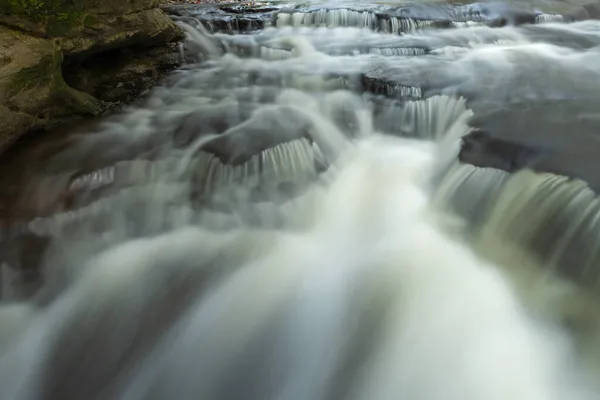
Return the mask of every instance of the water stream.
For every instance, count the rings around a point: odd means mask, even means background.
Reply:
[[[597,376],[600,372],[600,202],[597,196],[597,106],[600,102],[600,20],[576,17],[555,7],[525,12],[497,4],[416,6],[327,4],[275,5],[255,13],[237,14],[202,6],[181,8],[173,17],[188,35],[180,54],[186,63],[146,96],[113,116],[57,136],[21,143],[2,160],[0,198],[3,221],[0,315],[0,399],[5,400],[160,400],[164,399],[325,400],[587,400],[600,399]]]

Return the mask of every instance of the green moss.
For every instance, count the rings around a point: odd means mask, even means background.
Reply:
[[[26,96],[32,93],[35,97],[35,90],[38,88],[46,93],[44,96],[48,96],[44,102],[41,113],[46,118],[51,118],[74,114],[82,114],[95,115],[101,113],[104,109],[103,103],[89,94],[75,90],[67,85],[62,76],[61,66],[63,59],[62,51],[57,47],[53,54],[45,57],[36,65],[22,70],[12,76],[9,86],[9,95],[15,96],[24,91],[32,91],[25,94]]]
[[[102,102],[87,93],[77,91],[69,87],[65,84],[57,93],[66,107],[74,113],[78,114],[99,115],[104,109]]]
[[[101,23],[101,21],[97,16],[91,15],[86,15],[83,20],[83,25],[87,27],[92,27],[97,25]]]
[[[39,20],[45,17],[59,12],[62,1],[60,0],[2,0],[2,6],[3,10],[15,15],[21,15],[26,16],[33,20]]]
[[[9,85],[9,91],[14,94],[40,86],[44,86],[53,82],[58,76],[62,80],[60,67],[62,62],[62,52],[58,50],[51,55],[44,57],[37,65],[23,69],[12,76]]]
[[[83,26],[84,15],[80,13],[73,12],[67,16],[63,13],[55,16],[51,16],[47,17],[46,24],[46,33],[52,37],[63,36],[68,36],[68,34],[72,32],[74,28]]]
[[[83,14],[79,11],[75,10],[72,5],[67,4],[68,0],[0,0],[0,10],[6,12],[10,15],[17,15],[26,17],[35,22],[42,22],[51,18],[63,24],[72,25],[82,20]]]

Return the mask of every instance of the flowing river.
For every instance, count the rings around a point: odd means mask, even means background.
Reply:
[[[447,5],[268,4],[252,8],[191,6],[168,9],[188,36],[181,48],[182,67],[131,106],[107,118],[57,136],[21,143],[2,160],[0,203],[3,219],[0,319],[0,399],[5,400],[544,400],[600,400],[600,202],[597,198],[600,143],[600,9],[545,3],[537,9],[497,3]]]

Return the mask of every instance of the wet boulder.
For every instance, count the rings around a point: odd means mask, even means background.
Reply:
[[[477,166],[490,167],[503,170],[509,172],[515,172],[518,170],[531,165],[534,159],[539,156],[540,150],[499,138],[494,137],[487,132],[479,130],[476,130],[464,137],[459,157],[461,161]]]
[[[293,107],[283,106],[269,106],[257,110],[251,118],[244,122],[227,130],[223,134],[206,144],[204,150],[217,156],[223,163],[237,165],[246,162],[255,155],[267,149],[272,148],[282,143],[308,137],[312,122]]]
[[[548,172],[580,179],[586,182],[595,190],[600,190],[600,176],[597,172],[600,166],[597,155],[600,151],[600,119],[597,114],[598,100],[558,100],[538,101],[534,103],[517,103],[484,112],[477,113],[470,123],[476,129],[465,137],[460,156],[460,160],[482,167],[492,167],[511,172],[526,168],[541,172]]]
[[[232,34],[242,32],[249,32],[258,30],[264,28],[270,24],[274,13],[277,9],[273,7],[250,4],[239,4],[226,3],[222,4],[179,4],[163,6],[163,10],[169,14],[183,19],[192,18],[200,21],[207,30],[213,33],[218,32]]]

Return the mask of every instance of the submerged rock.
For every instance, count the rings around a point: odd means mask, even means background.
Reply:
[[[527,168],[536,171],[553,173],[583,180],[595,191],[600,191],[600,176],[597,172],[597,155],[600,150],[597,133],[599,124],[597,115],[598,99],[587,99],[583,100],[563,100],[537,101],[533,103],[520,102],[477,114],[470,123],[477,129],[465,137],[460,156],[460,160],[482,167],[491,167],[513,172]]]
[[[115,1],[108,0],[101,2],[86,0],[76,1],[54,0],[43,3],[18,3],[0,4],[0,117],[3,122],[0,128],[0,152],[25,133],[48,128],[77,116],[98,115],[110,107],[111,103],[129,101],[161,77],[161,73],[177,65],[177,49],[168,44],[183,38],[183,32],[159,9],[157,0]]]

